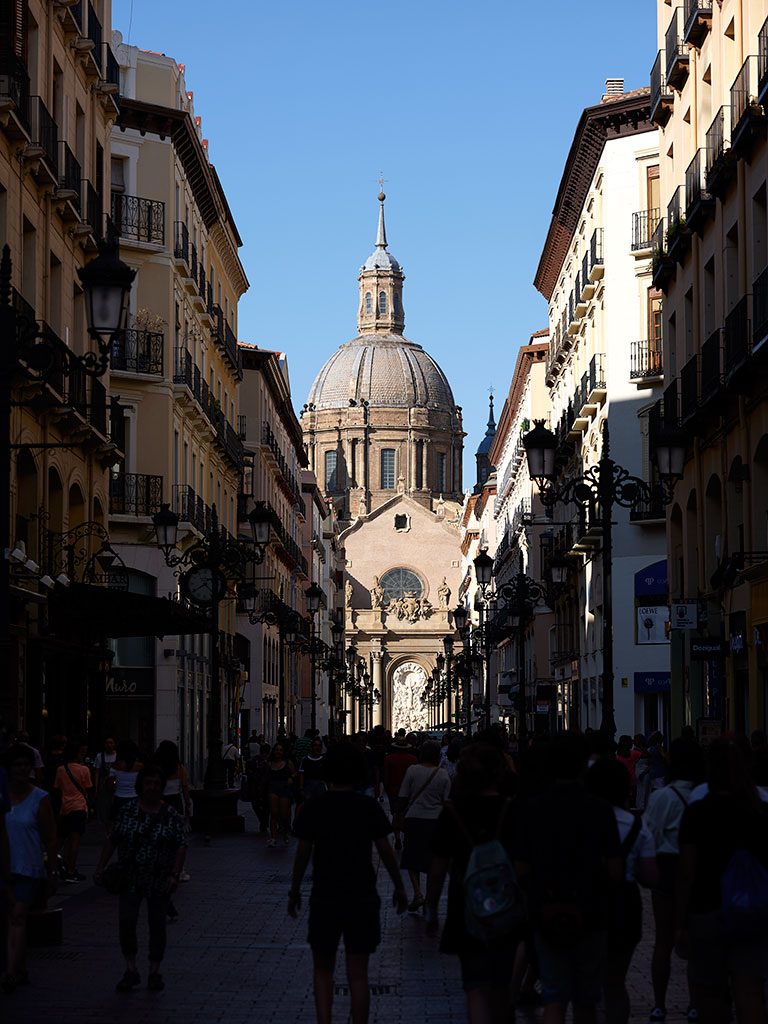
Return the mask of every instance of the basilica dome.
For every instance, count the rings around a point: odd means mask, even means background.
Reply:
[[[387,407],[422,407],[453,412],[455,405],[451,388],[443,372],[431,356],[419,345],[398,334],[363,334],[342,345],[328,360],[318,374],[309,393],[308,404],[318,410],[347,407],[366,401],[372,406]]]

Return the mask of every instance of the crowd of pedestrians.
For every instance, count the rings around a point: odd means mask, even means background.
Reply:
[[[768,969],[768,743],[761,732],[750,737],[723,736],[703,748],[689,728],[667,747],[660,733],[609,742],[602,734],[538,736],[521,745],[500,726],[475,736],[390,733],[380,728],[331,741],[308,729],[304,737],[282,736],[272,746],[256,733],[229,759],[228,780],[251,805],[270,851],[296,845],[287,913],[302,913],[302,883],[312,861],[308,916],[317,1021],[328,1024],[332,1018],[336,953],[343,940],[353,1024],[369,1020],[368,961],[381,942],[378,864],[393,882],[396,912],[410,914],[416,942],[438,942],[441,952],[456,957],[470,1024],[507,1024],[520,1006],[540,1005],[543,1024],[562,1024],[570,1006],[576,1024],[593,1024],[601,1007],[607,1024],[627,1024],[631,1015],[664,1024],[671,965],[675,956],[687,962],[688,1024],[765,1024]],[[117,938],[126,966],[115,987],[123,994],[139,985],[137,918],[145,904],[149,927],[147,988],[160,992],[168,923],[177,917],[173,896],[182,879],[192,807],[189,778],[175,743],[163,740],[152,754],[142,754],[132,740],[107,737],[92,760],[83,745],[56,735],[42,752],[23,733],[3,742],[0,787],[0,868],[7,925],[5,964],[0,987],[7,994],[30,981],[25,956],[27,920],[59,883],[77,885],[85,879],[78,869],[79,843],[90,819],[97,818],[106,836],[93,881],[116,895]],[[625,981],[643,931],[653,936],[651,1007],[632,1006]]]

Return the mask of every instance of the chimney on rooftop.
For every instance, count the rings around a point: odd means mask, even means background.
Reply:
[[[603,101],[610,98],[622,95],[624,92],[624,78],[607,78],[605,84],[605,92],[602,97]]]

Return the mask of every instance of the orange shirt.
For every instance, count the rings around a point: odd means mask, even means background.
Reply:
[[[82,789],[86,791],[90,789],[92,785],[90,770],[84,765],[76,763],[71,763],[67,766],[60,766],[57,770],[53,786],[61,791],[62,797],[60,814],[64,815],[77,811],[87,811],[87,801],[67,773],[67,767]]]

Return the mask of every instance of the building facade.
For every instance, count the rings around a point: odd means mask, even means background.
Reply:
[[[650,118],[650,98],[647,88],[625,93],[622,80],[609,80],[602,101],[583,112],[568,156],[534,283],[549,304],[549,352],[545,369],[551,404],[550,423],[558,438],[557,463],[560,483],[598,463],[609,430],[612,457],[632,475],[653,483],[649,446],[651,410],[661,391],[660,297],[652,281],[652,239],[658,217],[659,140]],[[631,733],[669,727],[669,653],[663,505],[613,510],[613,646],[615,662],[614,704],[618,732]],[[603,624],[604,606],[601,566],[601,530],[583,504],[554,507],[552,539],[555,549],[570,557],[572,587],[576,597],[576,641],[574,651],[558,650],[558,660],[567,671],[566,655],[571,654],[571,711],[575,724],[596,728],[602,721]],[[563,636],[568,632],[568,597],[556,611]]]
[[[79,357],[97,347],[88,336],[84,294],[77,271],[96,255],[108,204],[110,129],[118,110],[118,69],[111,48],[111,3],[107,0],[56,6],[37,0],[20,0],[0,8],[0,246],[8,245],[11,259],[11,300],[21,327],[45,337],[51,363],[44,371],[25,361],[12,367],[11,395],[10,450],[10,530],[3,542],[15,553],[5,570],[10,572],[10,591],[3,580],[3,604],[10,592],[9,621],[2,624],[3,680],[0,714],[13,727],[26,728],[43,744],[53,731],[85,736],[101,727],[109,654],[104,637],[104,619],[89,602],[90,588],[103,581],[103,572],[94,559],[107,542],[108,468],[122,458],[123,441],[109,411],[109,374],[93,378],[69,362],[69,352]]]
[[[359,272],[358,336],[340,347],[317,374],[301,419],[310,465],[324,494],[333,501],[342,529],[340,537],[346,556],[345,603],[346,635],[356,679],[348,679],[350,702],[346,705],[348,729],[364,722],[409,728],[426,724],[426,709],[421,699],[446,635],[453,633],[449,607],[460,580],[460,541],[457,520],[462,483],[463,433],[461,415],[445,375],[425,349],[404,337],[403,269],[388,250],[381,193],[376,247]]]
[[[238,254],[241,241],[215,168],[210,161],[181,65],[171,58],[124,45],[116,33],[115,48],[121,75],[120,114],[112,135],[109,182],[111,220],[120,236],[122,257],[138,271],[131,296],[129,331],[112,352],[111,391],[119,395],[125,421],[125,460],[110,473],[109,525],[113,544],[129,571],[131,589],[153,596],[178,594],[178,579],[156,546],[151,517],[164,501],[180,516],[181,548],[207,535],[216,521],[232,537],[238,532],[237,505],[245,459],[237,408],[243,361],[237,343],[237,305],[248,285]],[[206,719],[211,690],[209,638],[203,631],[139,637],[116,642],[113,675],[117,682],[107,708],[107,724],[116,734],[134,736],[145,750],[163,738],[177,741],[194,778],[201,778],[206,754]],[[225,739],[236,730],[246,665],[240,660],[234,601],[220,602],[222,717]]]
[[[672,614],[673,724],[711,723],[744,732],[766,727],[768,664],[768,404],[764,398],[768,328],[768,154],[765,105],[768,98],[768,26],[765,4],[757,0],[726,0],[716,3],[672,6],[659,0],[657,7],[659,52],[651,73],[651,114],[660,131],[662,217],[654,245],[654,281],[663,294],[664,397],[658,408],[659,420],[668,427],[681,427],[687,441],[686,465],[667,518]]]

